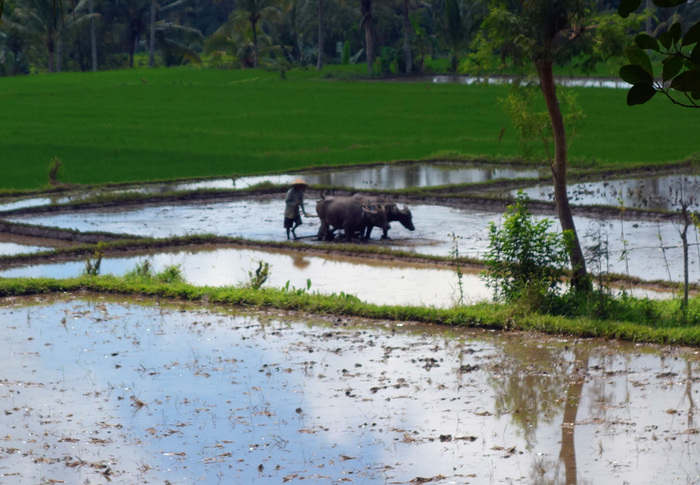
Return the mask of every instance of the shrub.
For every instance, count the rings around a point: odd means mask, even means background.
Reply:
[[[101,241],[97,243],[96,248],[92,256],[88,256],[86,259],[85,264],[84,274],[88,275],[95,276],[99,275],[100,271],[101,264],[104,254],[104,242]]]
[[[489,250],[486,255],[486,263],[487,269],[483,275],[488,287],[494,289],[494,299],[507,302],[524,304],[531,309],[542,309],[548,298],[557,294],[560,282],[567,264],[571,238],[570,232],[556,233],[549,230],[554,222],[546,218],[536,222],[527,208],[527,197],[520,191],[516,202],[507,208],[502,227],[498,228],[494,222],[489,225]]]

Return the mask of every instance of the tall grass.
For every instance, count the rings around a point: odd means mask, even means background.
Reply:
[[[62,183],[102,183],[286,171],[302,167],[431,158],[439,154],[498,157],[518,156],[518,141],[496,99],[507,95],[505,86],[436,85],[431,83],[330,81],[312,71],[291,71],[283,81],[276,72],[183,69],[139,69],[92,73],[66,73],[0,79],[0,149],[3,175],[0,189],[45,187],[48,164],[57,156],[63,161]],[[661,162],[679,160],[697,151],[696,115],[659,100],[631,109],[625,105],[625,90],[578,89],[587,122],[572,146],[571,157],[604,163]],[[503,127],[506,134],[498,140]]]

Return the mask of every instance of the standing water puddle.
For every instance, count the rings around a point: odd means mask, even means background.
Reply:
[[[303,289],[312,293],[353,295],[366,302],[382,305],[412,305],[450,307],[459,301],[459,281],[455,270],[427,266],[421,267],[402,265],[396,263],[325,256],[312,256],[298,252],[279,252],[234,248],[222,248],[214,250],[180,250],[176,252],[162,252],[139,256],[117,258],[105,257],[101,264],[101,273],[121,276],[148,260],[156,273],[171,265],[179,265],[187,283],[203,286],[245,285],[262,260],[270,265],[270,272],[265,287]],[[79,276],[85,269],[85,261],[57,263],[26,266],[0,271],[0,277],[40,277],[63,278]],[[479,276],[479,271],[462,268],[462,288],[465,304],[491,298],[491,294]]]
[[[61,247],[68,247],[76,245],[75,243],[57,240],[51,240],[40,238],[16,235],[8,233],[0,233],[0,255],[12,255],[50,250]]]
[[[244,189],[263,183],[286,185],[298,176],[302,176],[311,185],[333,186],[354,189],[368,188],[386,190],[392,190],[416,187],[428,187],[455,184],[478,183],[496,179],[533,178],[548,174],[547,170],[505,166],[486,167],[465,165],[461,163],[433,162],[427,163],[373,166],[360,168],[351,168],[322,172],[249,176],[185,182],[174,182],[123,188],[88,190],[51,197],[34,197],[0,203],[0,211],[6,211],[37,206],[75,202],[91,197],[107,194],[158,194],[177,191],[190,191],[210,189]]]
[[[577,205],[603,205],[617,207],[648,209],[670,211],[680,211],[682,201],[689,203],[689,210],[696,211],[700,208],[698,197],[700,193],[700,176],[676,175],[671,175],[663,177],[605,181],[570,184],[568,191],[570,202]],[[549,184],[533,186],[523,190],[524,194],[534,200],[554,201],[553,187]],[[518,191],[514,189],[510,196],[515,196]]]
[[[286,235],[282,226],[283,200],[239,200],[227,202],[187,204],[172,206],[154,206],[82,212],[12,217],[13,221],[87,231],[103,231],[153,237],[165,237],[207,233],[266,241],[286,241]],[[681,281],[683,261],[678,228],[670,222],[608,220],[603,222],[588,217],[574,217],[584,248],[602,242],[608,243],[609,259],[601,262],[604,270],[638,277],[647,280]],[[410,206],[416,231],[410,232],[395,221],[389,233],[391,240],[381,241],[376,239],[379,231],[375,229],[375,240],[370,243],[424,254],[448,256],[457,243],[460,254],[482,258],[488,249],[489,222],[499,223],[502,215],[492,212],[471,211],[435,205]],[[700,279],[699,257],[696,234],[692,229],[688,241],[693,245],[689,261],[691,282]],[[319,226],[318,218],[308,218],[296,233],[305,237],[304,241],[313,243]],[[307,201],[308,212],[314,214],[314,201]],[[558,223],[552,227],[558,231]]]
[[[186,282],[200,286],[238,286],[247,284],[261,261],[270,264],[270,271],[265,286],[330,295],[352,295],[365,302],[381,305],[428,306],[446,308],[462,303],[469,304],[492,299],[493,293],[485,284],[478,269],[461,268],[461,279],[454,269],[433,267],[426,265],[404,265],[381,260],[335,257],[330,255],[314,256],[302,252],[284,251],[269,251],[234,248],[205,249],[193,248],[174,251],[153,252],[143,255],[116,258],[106,257],[101,262],[101,274],[123,275],[148,261],[156,274],[173,265],[179,265]],[[0,271],[0,277],[12,278],[23,277],[39,277],[62,278],[76,277],[85,272],[85,261],[74,261],[31,265]],[[643,288],[626,288],[627,294],[654,299],[670,298],[674,295],[668,291],[654,291]]]
[[[697,352],[596,341],[585,341],[395,324],[308,321],[292,315],[266,316],[153,304],[115,303],[104,298],[50,301],[17,299],[0,308],[3,378],[0,382],[1,431],[0,476],[3,483],[173,483],[395,483],[694,483],[700,480],[700,451],[696,415],[699,364]]]

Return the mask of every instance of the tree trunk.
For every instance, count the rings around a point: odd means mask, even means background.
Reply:
[[[55,72],[61,72],[61,64],[62,44],[61,35],[57,34],[56,42],[55,63],[56,64],[55,68]]]
[[[137,40],[136,36],[132,34],[130,39],[129,56],[129,68],[133,68],[134,64],[134,55],[136,50],[136,46]]]
[[[361,0],[361,10],[362,18],[361,23],[364,28],[365,38],[365,51],[367,64],[368,76],[371,76],[372,72],[372,68],[374,61],[373,29],[373,22],[371,10],[372,6],[371,0]]]
[[[324,37],[324,28],[323,5],[323,0],[318,0],[318,51],[317,64],[316,69],[321,70],[323,66]]]
[[[54,53],[55,45],[53,36],[53,32],[49,31],[47,38],[47,43],[46,41],[48,56],[48,72],[52,74],[54,67]]]
[[[258,48],[257,33],[256,26],[257,22],[253,20],[251,20],[252,29],[253,37],[253,43],[254,53],[253,66],[254,68],[258,68],[258,64],[259,60],[258,55]]]
[[[157,4],[156,0],[151,0],[150,13],[150,27],[149,50],[149,68],[153,68],[155,65],[155,30],[156,18]]]
[[[90,34],[91,48],[92,68],[92,72],[97,71],[97,47],[96,42],[95,19],[91,17],[90,24]],[[89,11],[90,15],[94,14],[94,9],[93,0],[89,0]]]
[[[689,275],[688,252],[688,241],[687,234],[691,221],[688,211],[688,207],[684,201],[682,204],[683,228],[681,232],[682,247],[683,253],[684,284],[683,287],[683,299],[681,303],[681,309],[685,312],[688,306],[689,290]]]
[[[410,39],[410,34],[412,27],[409,16],[410,10],[410,0],[403,0],[403,36],[404,48],[405,68],[405,72],[408,74],[412,72],[412,61]]]
[[[565,127],[562,112],[557,98],[551,58],[534,61],[539,75],[541,88],[552,125],[555,152],[554,161],[552,165],[553,181],[556,206],[559,219],[562,230],[572,231],[573,237],[572,246],[570,250],[570,261],[572,269],[571,286],[578,290],[590,290],[590,283],[587,277],[586,265],[573,218],[567,192],[566,170],[567,166],[567,151]]]

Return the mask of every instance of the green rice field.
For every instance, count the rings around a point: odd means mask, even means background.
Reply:
[[[57,156],[62,162],[61,182],[91,184],[237,175],[286,171],[304,167],[408,160],[485,157],[499,161],[520,156],[518,140],[498,100],[508,94],[505,86],[434,84],[430,82],[344,81],[327,79],[313,71],[290,71],[283,80],[277,72],[179,69],[138,69],[92,73],[65,73],[0,79],[0,148],[3,175],[0,189],[36,189],[47,185],[49,163]],[[571,146],[571,162],[595,165],[675,162],[700,153],[697,111],[678,108],[660,98],[632,109],[625,104],[625,89],[577,88],[578,100],[587,117]]]

